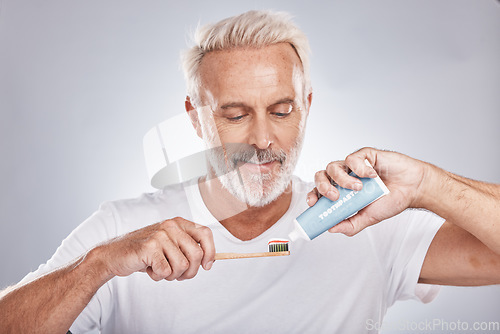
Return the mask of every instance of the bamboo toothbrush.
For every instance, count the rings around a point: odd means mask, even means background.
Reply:
[[[261,257],[282,256],[286,256],[290,255],[290,252],[288,246],[289,241],[280,239],[273,239],[268,242],[269,250],[268,252],[252,253],[217,253],[215,256],[215,260],[231,259],[252,258]]]

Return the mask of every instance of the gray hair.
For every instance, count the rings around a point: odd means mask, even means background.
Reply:
[[[204,55],[214,50],[224,50],[241,47],[253,47],[258,48],[280,43],[289,43],[295,50],[302,64],[304,77],[304,94],[308,95],[311,91],[309,57],[310,50],[307,38],[303,32],[293,23],[289,14],[284,12],[260,11],[249,11],[240,15],[227,18],[214,24],[208,24],[198,28],[194,35],[194,46],[184,52],[182,56],[182,64],[187,86],[187,93],[194,104],[201,104],[199,96],[200,81],[198,70]]]

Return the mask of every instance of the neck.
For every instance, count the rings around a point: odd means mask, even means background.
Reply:
[[[282,217],[288,209],[290,205],[292,196],[291,189],[291,184],[289,184],[286,190],[275,200],[269,204],[261,207],[251,207],[235,198],[225,189],[217,178],[209,178],[205,177],[199,181],[199,187],[202,198],[208,209],[212,214],[232,235],[241,240],[250,240],[258,236],[268,229]]]

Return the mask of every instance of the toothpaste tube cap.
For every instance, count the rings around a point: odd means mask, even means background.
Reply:
[[[291,241],[295,241],[299,239],[311,240],[307,234],[300,225],[296,219],[294,221],[294,229],[293,231],[289,233],[288,238]]]

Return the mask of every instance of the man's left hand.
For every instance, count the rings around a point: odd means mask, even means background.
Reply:
[[[310,206],[314,205],[320,196],[325,196],[334,201],[338,199],[339,194],[336,188],[332,185],[332,181],[344,188],[359,190],[363,187],[359,179],[348,175],[351,170],[359,176],[372,178],[379,175],[389,189],[390,193],[361,210],[355,215],[332,227],[329,231],[333,233],[342,233],[349,236],[353,236],[365,228],[398,214],[410,207],[420,207],[423,189],[422,189],[430,164],[409,157],[399,153],[379,150],[372,148],[363,148],[347,156],[345,160],[332,162],[328,164],[325,170],[320,171],[315,174],[315,182],[316,186],[308,195],[307,199]],[[369,161],[373,168],[366,165],[364,159]]]

